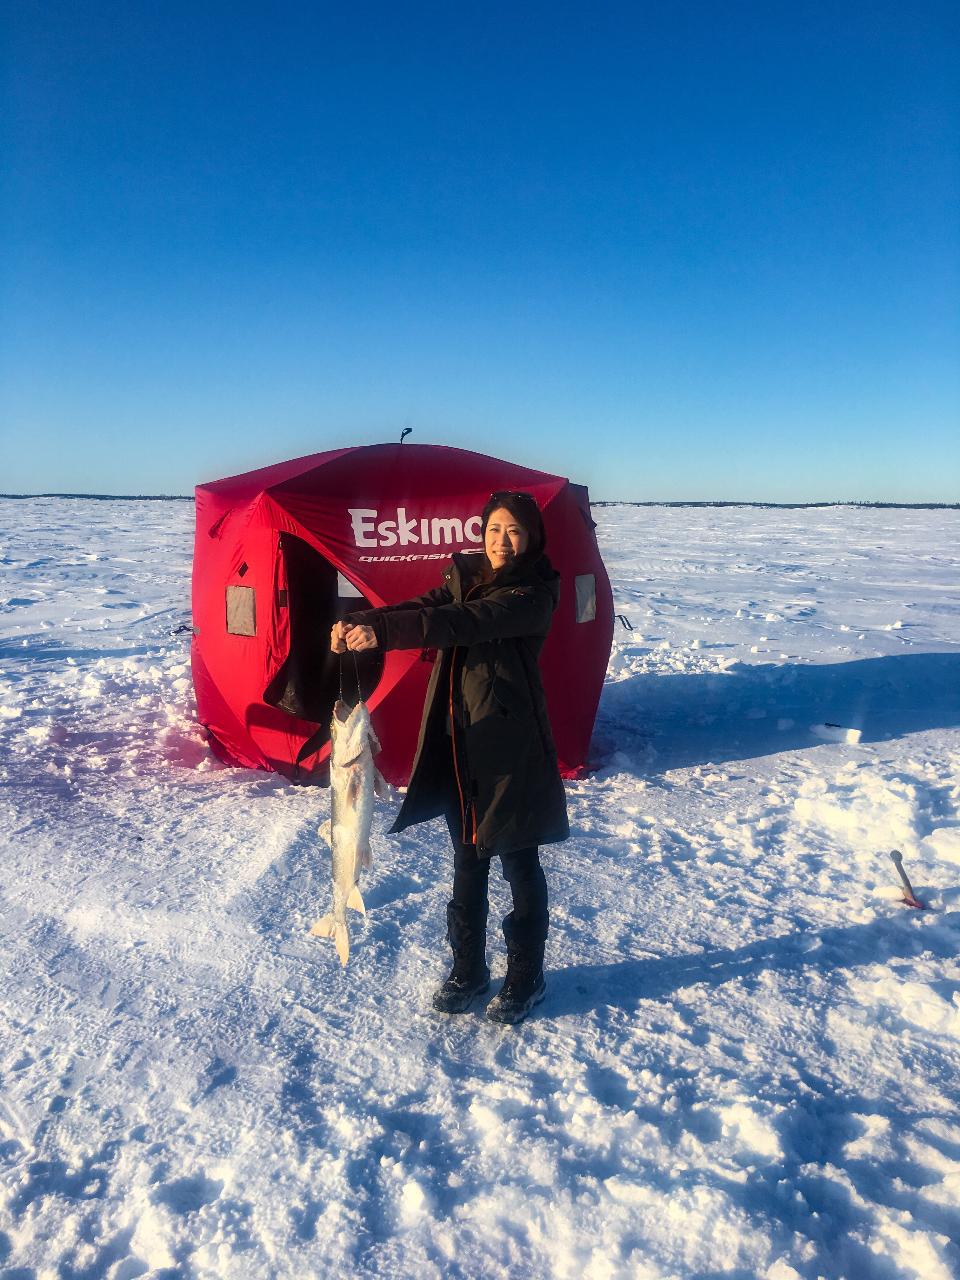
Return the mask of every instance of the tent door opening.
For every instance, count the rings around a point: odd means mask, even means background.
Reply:
[[[325,557],[304,540],[285,532],[280,535],[280,553],[284,559],[287,580],[286,607],[289,613],[289,654],[263,695],[265,702],[289,714],[322,726],[329,726],[340,687],[340,657],[330,650],[330,631],[334,623],[352,612],[375,606],[349,586]],[[352,654],[343,661],[343,688],[345,701],[354,704],[359,690],[361,698],[367,700],[381,679],[385,657],[379,649],[358,653],[355,667]]]

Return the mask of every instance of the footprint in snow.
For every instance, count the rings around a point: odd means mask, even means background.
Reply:
[[[173,1212],[182,1216],[196,1212],[220,1198],[224,1183],[206,1177],[202,1173],[194,1176],[178,1179],[159,1185],[152,1194],[151,1198],[154,1203],[165,1205]]]
[[[200,1095],[203,1099],[208,1097],[219,1089],[233,1083],[237,1077],[237,1068],[226,1063],[217,1056],[210,1063],[205,1070],[206,1082],[203,1086]]]
[[[633,1110],[636,1104],[635,1092],[630,1088],[624,1076],[613,1068],[595,1065],[588,1066],[587,1079],[588,1087],[593,1096],[604,1106],[615,1108],[625,1112]]]
[[[111,1165],[115,1159],[119,1148],[119,1143],[112,1141],[105,1144],[99,1152],[84,1157],[76,1168],[59,1159],[37,1160],[28,1166],[25,1178],[9,1206],[17,1219],[34,1201],[42,1201],[50,1197],[75,1201],[103,1199],[107,1193]]]

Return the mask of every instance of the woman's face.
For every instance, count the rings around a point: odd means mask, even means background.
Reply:
[[[529,542],[529,535],[527,531],[512,513],[507,508],[499,508],[492,511],[486,527],[484,543],[485,553],[493,569],[499,569],[512,562],[527,549]]]

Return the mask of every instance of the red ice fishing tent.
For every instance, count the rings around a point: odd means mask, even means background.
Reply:
[[[331,624],[353,610],[398,602],[441,585],[443,567],[453,551],[480,551],[480,512],[492,491],[530,491],[542,509],[550,559],[561,575],[561,599],[540,662],[562,773],[574,777],[584,766],[612,639],[612,595],[597,545],[586,488],[557,477],[472,452],[442,446],[405,444],[357,447],[316,454],[196,487],[192,665],[199,717],[218,756],[231,763],[321,779],[329,752],[327,730],[341,681],[341,660],[328,649]],[[425,651],[371,651],[342,661],[345,699],[355,700],[358,679],[383,748],[377,763],[390,783],[405,785],[411,768],[433,654]]]

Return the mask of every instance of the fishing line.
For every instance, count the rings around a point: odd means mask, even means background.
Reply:
[[[362,696],[357,655],[355,651],[349,650],[353,657],[354,669],[357,691],[357,701],[354,705],[362,701]],[[339,698],[341,702],[345,701],[344,697],[343,676],[343,661],[344,655],[342,652],[338,655],[339,659],[338,667],[339,685]]]

